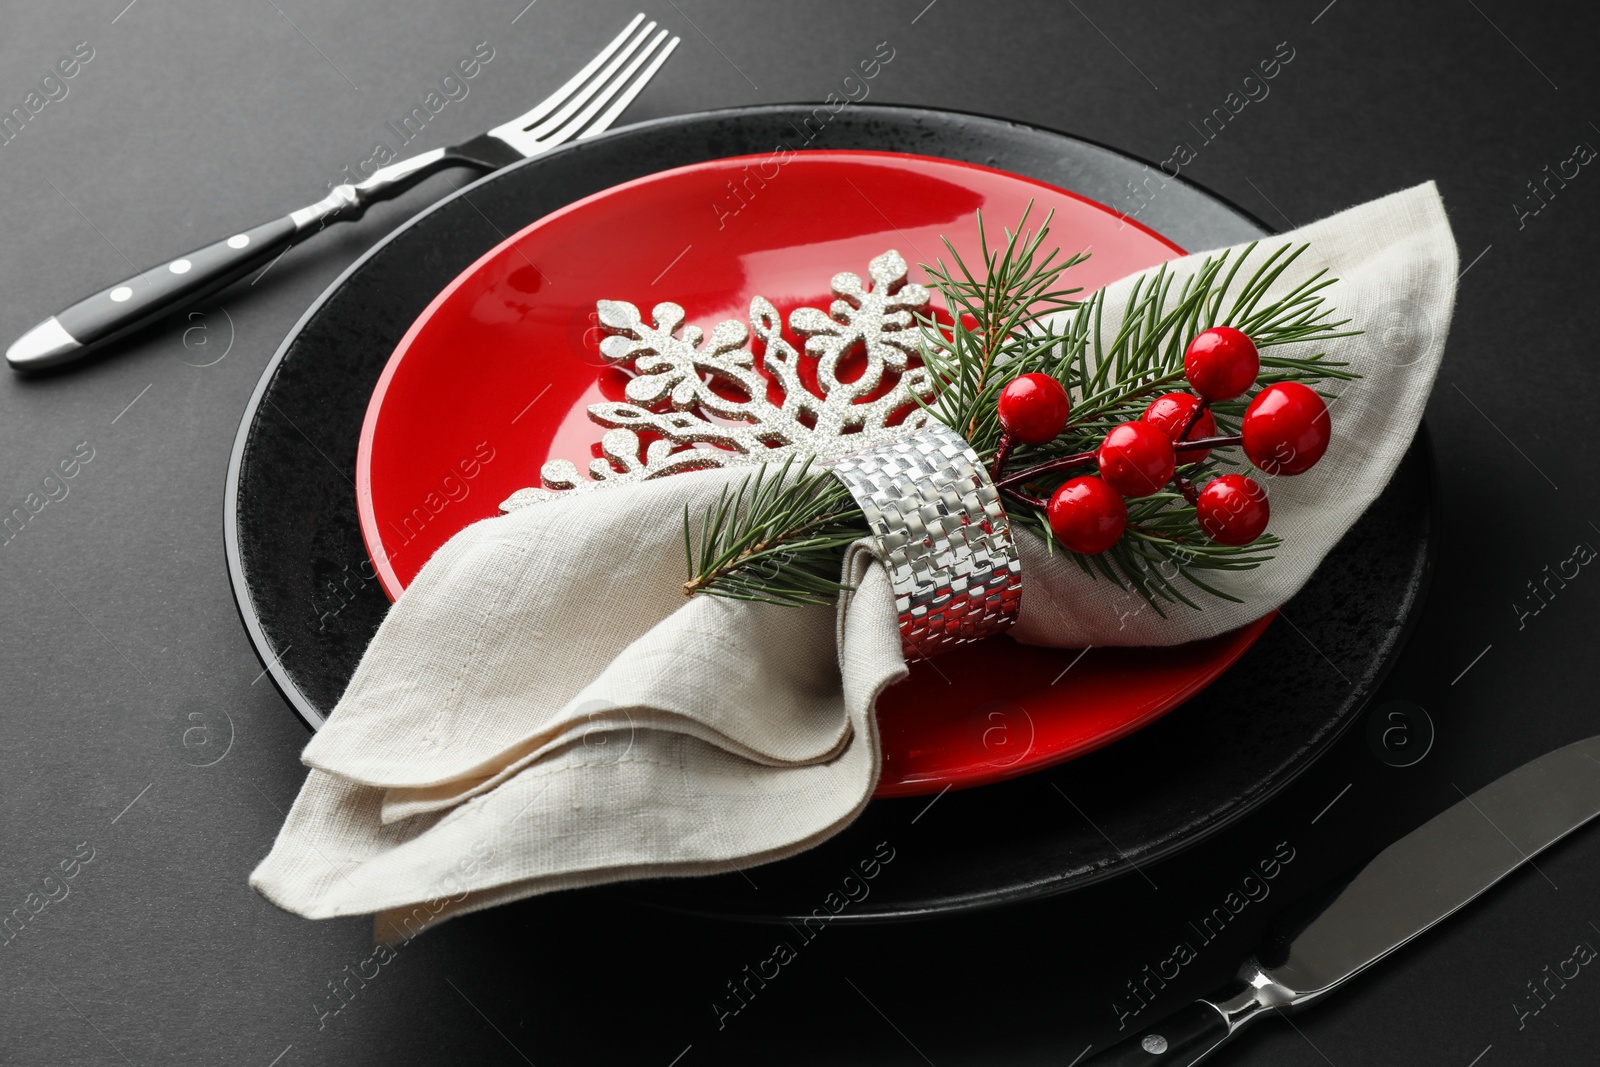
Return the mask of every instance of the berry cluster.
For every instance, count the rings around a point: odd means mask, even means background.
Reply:
[[[1270,516],[1266,492],[1258,482],[1244,474],[1220,474],[1197,490],[1178,468],[1203,462],[1214,448],[1241,445],[1255,467],[1271,475],[1295,475],[1310,469],[1325,453],[1331,435],[1327,407],[1315,391],[1297,382],[1279,382],[1260,389],[1245,409],[1239,435],[1219,436],[1210,405],[1242,397],[1258,380],[1261,360],[1253,340],[1237,329],[1220,325],[1202,332],[1191,341],[1185,353],[1184,371],[1192,392],[1170,392],[1151,401],[1140,420],[1119,424],[1106,433],[1097,449],[1059,459],[1002,478],[999,471],[1013,443],[1048,444],[1066,429],[1070,410],[1068,394],[1058,379],[1042,372],[1022,375],[1005,385],[998,399],[998,415],[1004,433],[995,458],[996,481],[1001,489],[1016,497],[1020,486],[1046,473],[1093,464],[1098,472],[1069,478],[1046,502],[1019,498],[1044,505],[1053,536],[1069,550],[1090,556],[1116,545],[1128,525],[1127,499],[1149,496],[1173,484],[1194,507],[1199,528],[1215,543],[1233,546],[1250,544],[1264,532]]]

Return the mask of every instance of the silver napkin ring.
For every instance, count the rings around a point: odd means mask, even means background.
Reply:
[[[1021,569],[1007,515],[987,470],[965,440],[948,427],[932,422],[928,427],[838,461],[833,469],[862,509],[895,592],[903,648],[908,658],[925,658],[954,645],[979,640],[1005,629],[1015,621],[1021,599]]]

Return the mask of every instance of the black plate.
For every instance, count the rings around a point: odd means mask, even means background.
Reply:
[[[1392,483],[1284,612],[1295,626],[1276,622],[1221,680],[1149,728],[1089,756],[1014,781],[944,795],[923,833],[936,827],[937,848],[897,849],[894,878],[874,883],[870,896],[839,914],[845,921],[916,917],[1037,897],[1086,885],[1195,843],[1266,800],[1298,775],[1355,719],[1398,651],[1430,571],[1432,475],[1425,437],[1418,438]],[[245,413],[229,468],[225,531],[231,579],[243,620],[273,680],[302,719],[315,729],[333,707],[389,605],[371,572],[358,525],[353,485],[358,435],[371,391],[398,340],[437,292],[504,236],[580,197],[666,168],[801,143],[810,107],[769,106],[675,117],[617,131],[492,174],[412,219],[352,265],[301,318],[266,369]],[[1212,248],[1266,235],[1267,227],[1214,195],[1112,150],[1055,132],[988,118],[923,109],[857,106],[834,115],[806,148],[895,150],[975,162],[1038,178],[1127,211],[1188,250]],[[667,907],[753,919],[808,915],[880,841],[892,847],[929,799],[875,801],[855,824],[822,846],[785,862],[717,877],[637,883],[612,891]]]

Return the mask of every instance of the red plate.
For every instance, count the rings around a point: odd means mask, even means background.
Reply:
[[[1043,183],[970,164],[908,155],[844,151],[721,160],[670,170],[609,189],[542,218],[487,253],[439,294],[402,339],[373,392],[362,431],[356,477],[361,530],[381,583],[392,599],[445,541],[518,489],[539,483],[540,466],[551,457],[587,464],[603,431],[586,417],[588,404],[621,397],[622,371],[604,369],[592,316],[597,298],[623,299],[645,308],[669,298],[707,329],[725,318],[744,319],[752,295],[766,295],[784,316],[798,306],[829,307],[831,276],[845,270],[865,276],[868,260],[892,247],[914,264],[945,254],[942,237],[975,259],[977,210],[996,234],[1035,200],[1034,220],[1053,209],[1052,233],[1067,252],[1089,248],[1093,257],[1070,273],[1074,284],[1092,289],[1184,253],[1176,245],[1106,207]],[[879,796],[910,795],[997,781],[1069,759],[1130,733],[1186,700],[1234,662],[1268,624],[1265,619],[1217,638],[1169,649],[1038,650],[999,638],[912,665],[911,678],[887,692],[878,706],[885,754]],[[512,426],[512,435],[484,445],[484,425]]]

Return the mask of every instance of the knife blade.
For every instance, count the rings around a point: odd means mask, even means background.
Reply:
[[[1182,1067],[1198,1063],[1255,1019],[1273,1011],[1293,1011],[1313,1003],[1461,909],[1539,853],[1600,814],[1600,737],[1592,737],[1543,755],[1483,787],[1385,848],[1284,944],[1245,960],[1234,984],[1188,1006],[1082,1063],[1079,1067]]]

